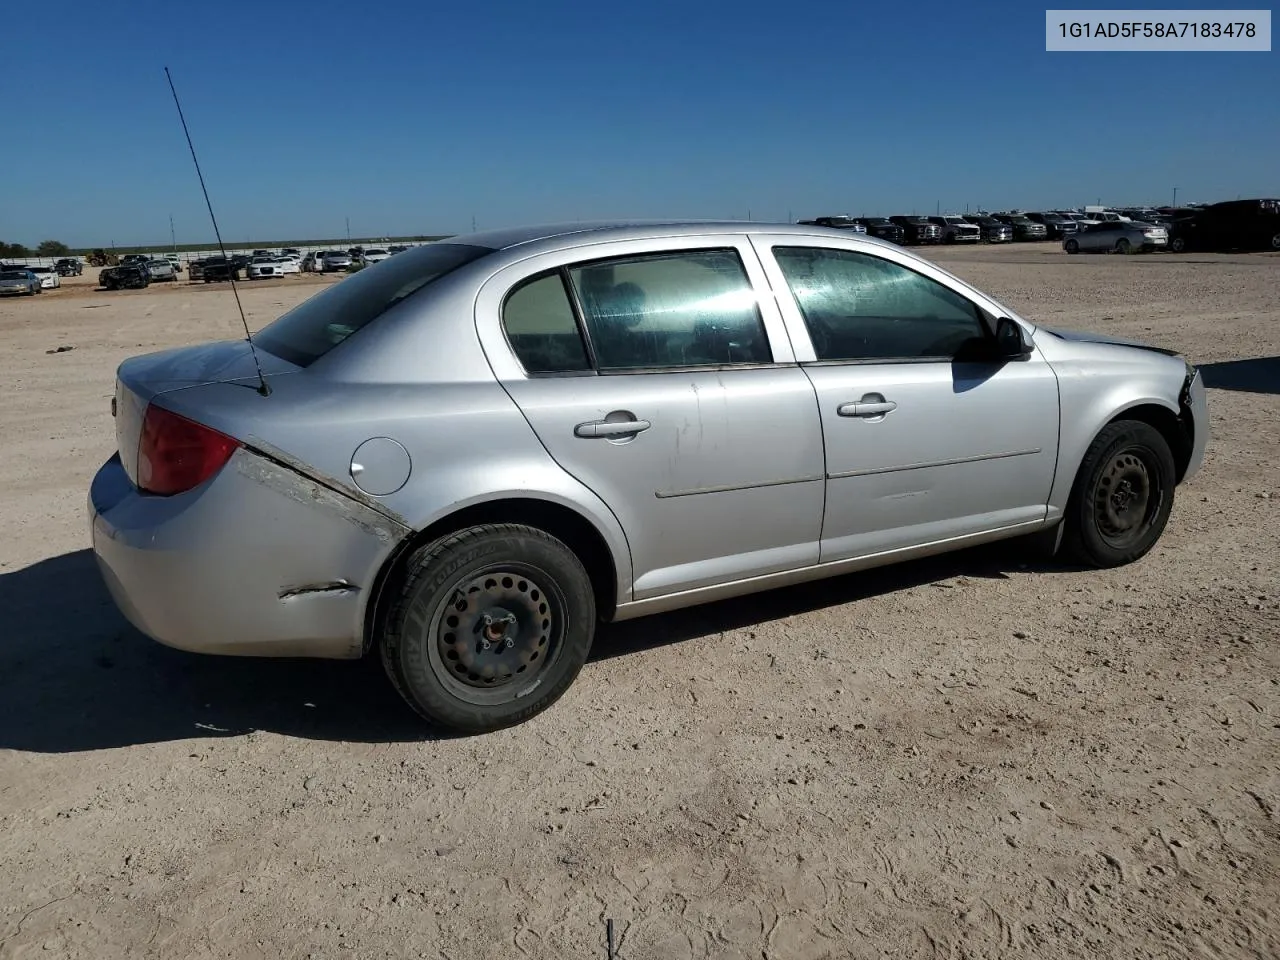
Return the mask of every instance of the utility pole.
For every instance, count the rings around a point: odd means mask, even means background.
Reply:
[[[747,220],[750,221],[752,220],[752,214],[751,207],[750,209],[749,207],[748,212]]]
[[[171,242],[172,250],[176,255],[176,236],[174,228],[173,214],[169,214],[169,219],[171,231]]]
[[[940,216],[940,200],[936,201],[936,214],[934,215]]]
[[[476,218],[472,214],[471,221],[472,233],[476,232]]]
[[[349,217],[345,217],[346,231],[346,236],[349,242],[351,240],[351,236],[350,227]]]
[[[789,223],[793,222],[792,210],[788,208],[787,215],[787,222]]]
[[[1173,190],[1173,201],[1172,205],[1175,210],[1177,207],[1177,199],[1178,187],[1174,185]]]

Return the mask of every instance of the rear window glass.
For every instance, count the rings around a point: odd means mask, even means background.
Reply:
[[[434,243],[418,248],[412,254],[389,260],[378,269],[355,273],[283,315],[253,336],[254,344],[269,352],[304,368],[390,309],[444,275],[493,252],[491,248],[458,243]]]

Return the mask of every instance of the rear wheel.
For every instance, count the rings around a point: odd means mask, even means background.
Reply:
[[[1117,241],[1115,248],[1115,251],[1120,254],[1126,254],[1130,253],[1131,249],[1130,241],[1126,238],[1122,238]]]
[[[1068,254],[1077,254],[1080,250],[1078,241],[1073,238],[1067,240],[1065,244],[1065,249]]]
[[[1062,547],[1065,553],[1085,565],[1102,568],[1125,565],[1144,556],[1162,535],[1171,511],[1176,477],[1175,463],[1167,441],[1155,428],[1141,421],[1119,421],[1104,428],[1090,445],[1081,464],[1067,506]]]
[[[1180,237],[1173,237],[1169,243],[1169,248],[1171,252],[1178,253],[1184,252],[1186,248],[1186,242],[1184,238]]]
[[[552,705],[565,692],[585,663],[594,634],[596,613],[591,581],[579,558],[560,541],[539,529],[513,523],[474,526],[420,548],[409,559],[406,574],[381,624],[382,663],[396,688],[413,709],[430,722],[463,733],[479,733],[521,723]]]
[[[1271,239],[1271,246],[1273,250],[1280,250],[1280,233],[1276,233]]]

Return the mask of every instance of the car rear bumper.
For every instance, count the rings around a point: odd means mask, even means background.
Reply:
[[[162,644],[194,652],[226,655],[355,658],[363,652],[365,595],[383,561],[407,531],[375,510],[242,447],[213,479],[187,493],[166,497],[143,494],[130,481],[117,454],[102,466],[90,485],[88,508],[93,550],[111,596],[125,617],[140,631]]]

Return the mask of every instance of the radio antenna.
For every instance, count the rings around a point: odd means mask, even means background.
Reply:
[[[220,251],[228,269],[228,277],[235,299],[259,381],[257,392],[264,397],[269,396],[271,392],[264,375],[255,348],[235,281],[235,271],[225,249],[216,220],[186,121],[172,79],[169,68],[165,66],[164,71],[174,99],[211,219]]]

